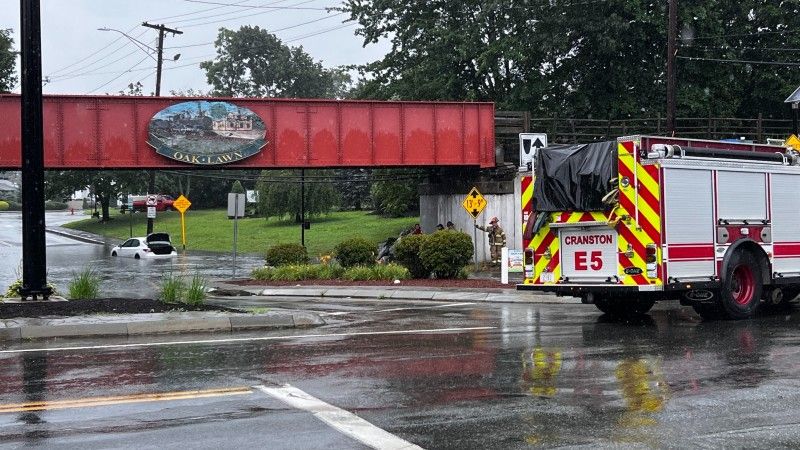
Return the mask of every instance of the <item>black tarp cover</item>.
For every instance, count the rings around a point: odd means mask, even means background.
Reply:
[[[603,204],[602,199],[611,189],[609,181],[617,175],[617,143],[613,141],[587,144],[569,145],[555,145],[544,148],[537,152],[535,164],[534,210],[544,212],[575,211],[601,211],[609,208]]]

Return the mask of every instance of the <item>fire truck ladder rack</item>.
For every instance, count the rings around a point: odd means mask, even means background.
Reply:
[[[778,152],[771,153],[705,148],[685,147],[677,145],[658,144],[654,144],[651,149],[647,154],[648,159],[691,158],[706,159],[710,158],[736,160],[750,162],[759,162],[793,166],[800,165],[800,154],[794,150],[788,149],[784,153]]]

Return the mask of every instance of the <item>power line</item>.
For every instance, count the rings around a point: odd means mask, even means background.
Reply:
[[[101,52],[115,43],[124,38],[124,36],[119,36],[108,44],[85,57],[81,59],[59,69],[52,71],[49,76],[51,76],[70,68],[83,62],[95,55]],[[130,33],[137,27],[135,26],[126,32]]]
[[[294,25],[268,31],[271,33],[275,33],[292,29],[300,27],[306,25],[318,22],[332,18],[342,15],[347,13],[342,12],[332,15],[308,21],[304,22]],[[205,46],[215,44],[215,41],[202,43],[191,44],[180,46],[169,47],[165,47],[165,49],[176,49]]]
[[[343,25],[308,34],[300,36],[284,41],[286,43],[297,41],[327,33],[354,26],[358,24],[350,22]]]
[[[280,10],[321,10],[326,11],[330,8],[308,7],[284,6],[285,7],[275,6],[271,6],[237,5],[233,4],[216,2],[201,0],[183,0],[191,3],[198,3],[216,5],[230,6],[244,8],[264,8]]]
[[[699,57],[677,56],[678,59],[681,59],[695,61],[704,61],[726,63],[746,64],[759,65],[791,66],[800,66],[800,62],[789,62],[767,61],[744,60],[734,59],[729,59],[707,58]]]
[[[94,61],[81,65],[80,67],[65,73],[58,74],[58,73],[83,62],[95,56],[121,39],[127,39],[125,35],[120,35],[119,37],[101,49],[82,59],[77,62],[63,68],[57,71],[52,72],[47,76],[51,78],[56,77],[67,76],[87,70],[92,67],[103,62],[109,58],[125,49],[127,47],[134,43],[128,39],[125,43],[113,49],[109,52],[103,55],[98,56]],[[140,33],[133,38],[141,37],[144,33]]]
[[[261,9],[256,6],[247,6],[246,8],[238,10],[219,13],[203,16],[190,18],[177,21],[176,23],[181,23],[208,19],[218,17],[229,16],[235,14],[239,14],[246,10]],[[271,2],[265,3],[259,6],[268,6],[286,2],[287,0],[276,0]],[[263,11],[257,14],[269,13],[274,11]],[[217,8],[225,8],[223,5]],[[297,4],[292,6],[298,6]]]
[[[729,46],[707,46],[683,45],[682,48],[689,49],[695,49],[718,50],[748,50],[771,51],[788,51],[795,52],[800,51],[800,48],[792,48],[770,47],[739,46],[735,47]]]
[[[108,85],[120,78],[126,74],[134,71],[134,69],[149,58],[149,54],[140,60],[134,65],[129,68],[128,70],[124,71],[117,76],[113,78],[107,82],[87,92],[87,94],[91,94]]]
[[[276,10],[271,10],[267,11],[262,11],[257,13],[253,13],[222,19],[199,23],[184,25],[183,28],[197,27],[212,24],[217,24],[223,22],[231,21],[266,14],[278,11]],[[306,0],[295,4],[294,6],[299,5],[305,4],[315,1],[313,0]],[[327,8],[313,8],[314,10],[318,10],[327,11]],[[290,8],[289,6],[284,8]]]
[[[715,39],[729,37],[744,37],[764,35],[775,34],[789,34],[796,33],[800,32],[800,30],[778,30],[776,31],[765,31],[749,33],[735,34],[708,36],[695,37],[687,38],[680,38],[681,40],[686,41],[700,40],[711,39]]]
[[[234,6],[238,4],[244,3],[251,0],[241,0],[231,5],[219,6],[204,9],[191,12],[151,19],[150,18],[149,22],[156,22],[165,21],[176,18],[185,17],[206,12],[225,8],[229,6]]]
[[[50,76],[51,83],[54,82],[64,81],[75,78],[88,75],[92,75],[92,72],[81,72],[75,71],[62,75]],[[102,69],[109,66],[121,61],[139,52],[139,49],[135,49],[131,52],[126,54],[121,57],[106,64],[102,66],[95,68],[97,70]]]

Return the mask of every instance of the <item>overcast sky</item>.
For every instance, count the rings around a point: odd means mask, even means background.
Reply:
[[[140,26],[145,21],[182,30],[183,35],[166,35],[161,94],[166,95],[171,91],[192,89],[206,91],[210,88],[198,63],[214,58],[215,52],[213,44],[219,28],[223,27],[235,30],[244,25],[258,26],[271,31],[289,45],[303,47],[307,53],[327,67],[370,62],[382,57],[389,48],[387,42],[362,48],[362,39],[354,34],[355,24],[343,22],[347,15],[327,12],[324,8],[340,5],[340,0],[115,0],[42,0],[42,29],[43,75],[51,80],[44,87],[44,93],[85,94],[116,94],[131,82],[142,81],[146,95],[155,89],[155,61],[129,39],[114,31],[99,31],[98,27],[116,29],[154,48],[158,31]],[[19,0],[0,0],[0,29],[13,28],[16,50],[20,49],[19,26]],[[179,52],[181,57],[176,61],[171,60]]]

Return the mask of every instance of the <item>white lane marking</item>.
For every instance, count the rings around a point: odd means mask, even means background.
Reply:
[[[80,350],[150,347],[197,344],[219,344],[239,342],[250,342],[320,338],[389,335],[398,335],[444,333],[455,333],[459,332],[492,330],[497,327],[467,327],[432,329],[403,330],[387,331],[341,333],[296,335],[261,337],[217,339],[186,341],[173,341],[126,344],[119,344],[61,347],[26,349],[0,350],[0,354],[10,354],[40,352],[50,352]]]
[[[463,303],[451,303],[439,305],[431,306],[422,306],[406,307],[402,307],[380,310],[372,311],[377,313],[384,312],[392,312],[408,310],[434,309],[439,309],[453,307],[475,305],[475,302],[465,302]]]
[[[394,450],[407,449],[420,449],[422,448],[378,427],[350,412],[327,403],[289,384],[286,384],[278,388],[271,388],[263,386],[253,386],[257,389],[273,397],[294,408],[310,412],[316,417],[338,431],[374,449],[390,449]]]
[[[424,306],[402,307],[388,309],[369,311],[375,313],[394,312],[399,311],[412,310],[435,309],[439,309],[453,307],[475,305],[475,302],[467,302],[461,303],[444,304],[432,306]],[[344,311],[340,312],[329,312],[319,313],[328,316],[338,316],[352,314],[357,314],[362,312],[360,311]]]

